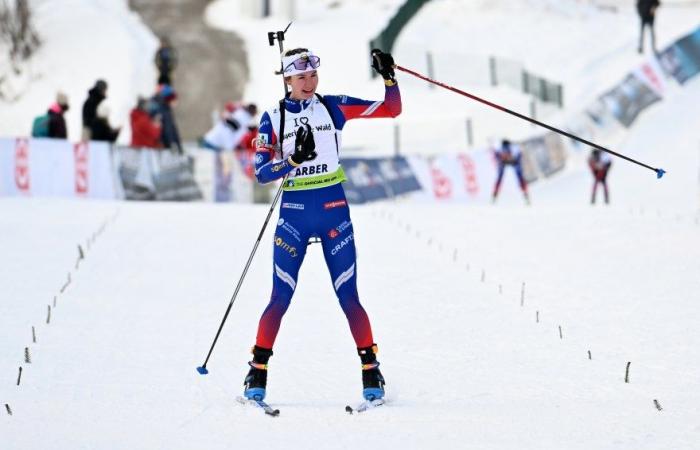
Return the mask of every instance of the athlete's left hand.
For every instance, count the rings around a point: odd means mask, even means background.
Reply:
[[[372,66],[385,80],[389,80],[394,81],[395,74],[394,69],[395,62],[391,54],[385,53],[378,49],[374,49],[371,51],[372,59]]]

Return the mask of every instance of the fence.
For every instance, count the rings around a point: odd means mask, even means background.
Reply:
[[[496,86],[503,85],[511,87],[544,103],[550,103],[562,108],[564,104],[564,84],[549,80],[526,69],[521,62],[501,57],[443,51],[431,49],[424,52],[416,52],[409,55],[402,55],[402,62],[407,66],[426,73],[430,77],[446,83],[461,86],[469,85],[476,86]]]

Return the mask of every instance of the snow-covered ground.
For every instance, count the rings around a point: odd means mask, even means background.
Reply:
[[[388,203],[352,207],[358,253],[358,282],[362,301],[370,315],[387,385],[389,405],[363,415],[347,416],[342,407],[359,400],[361,388],[359,361],[344,316],[338,307],[319,247],[309,249],[293,303],[285,318],[270,364],[269,401],[283,412],[275,420],[236,403],[257,324],[271,289],[271,230],[266,233],[208,366],[210,374],[202,377],[194,370],[204,359],[266,213],[264,205],[129,203],[0,198],[0,330],[0,435],[3,449],[84,448],[180,449],[261,446],[272,448],[436,448],[523,449],[696,449],[700,438],[700,344],[698,294],[700,290],[700,103],[700,77],[682,88],[671,88],[665,100],[645,111],[615,150],[669,170],[661,181],[648,170],[616,159],[610,177],[612,206],[589,206],[590,177],[579,168],[532,187],[533,206],[525,208],[515,190],[504,191],[497,207]],[[321,79],[324,86],[381,92],[381,85],[350,78],[356,66],[349,66],[348,81],[334,75]],[[363,132],[352,122],[345,134],[346,141]],[[403,99],[408,111],[416,100],[410,94]],[[79,244],[87,257],[76,265]],[[590,72],[578,73],[583,85]],[[28,346],[32,363],[23,362]],[[623,380],[629,362],[629,384]]]
[[[348,416],[342,408],[360,397],[360,368],[345,320],[336,302],[319,247],[311,248],[301,272],[298,291],[284,321],[270,366],[269,400],[283,412],[274,420],[236,403],[258,320],[270,294],[271,248],[267,232],[208,366],[211,374],[200,377],[194,368],[202,363],[266,212],[266,206],[87,202],[0,199],[1,290],[0,323],[5,337],[0,343],[0,398],[14,413],[2,415],[3,447],[13,449],[68,448],[211,449],[258,445],[274,448],[354,448],[367,445],[389,448],[445,448],[694,449],[700,440],[699,322],[700,220],[697,209],[697,180],[688,177],[699,161],[672,135],[689,136],[698,128],[700,80],[694,80],[683,95],[662,104],[641,121],[621,151],[632,152],[640,142],[650,143],[638,156],[650,157],[661,140],[668,177],[656,182],[652,173],[619,163],[614,167],[612,207],[586,205],[588,181],[569,179],[534,187],[532,208],[508,202],[493,208],[383,203],[353,207],[361,299],[371,315],[387,385],[389,405],[362,416]],[[46,325],[47,308],[57,296],[50,323]],[[79,245],[87,252],[76,270]],[[23,363],[25,346],[30,348],[31,364]],[[23,367],[21,385],[16,386],[19,365]],[[32,343],[31,326],[36,327],[37,343]],[[683,114],[695,119],[678,123]],[[629,361],[629,383],[623,382]],[[71,283],[61,292],[70,272]]]

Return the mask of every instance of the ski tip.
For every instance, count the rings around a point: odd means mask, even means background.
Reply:
[[[353,408],[351,406],[347,405],[346,404],[345,410],[347,413],[352,414],[353,414]]]
[[[202,375],[205,375],[209,373],[206,367],[205,366],[201,366],[196,368],[197,372]]]
[[[663,177],[666,172],[664,169],[658,168],[657,170],[656,168],[657,179],[659,179]]]

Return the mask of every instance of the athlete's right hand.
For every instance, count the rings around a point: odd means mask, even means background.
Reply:
[[[306,161],[312,160],[317,156],[315,150],[315,143],[310,125],[307,125],[299,127],[296,133],[294,153],[290,157],[291,161],[296,165],[299,165]]]

